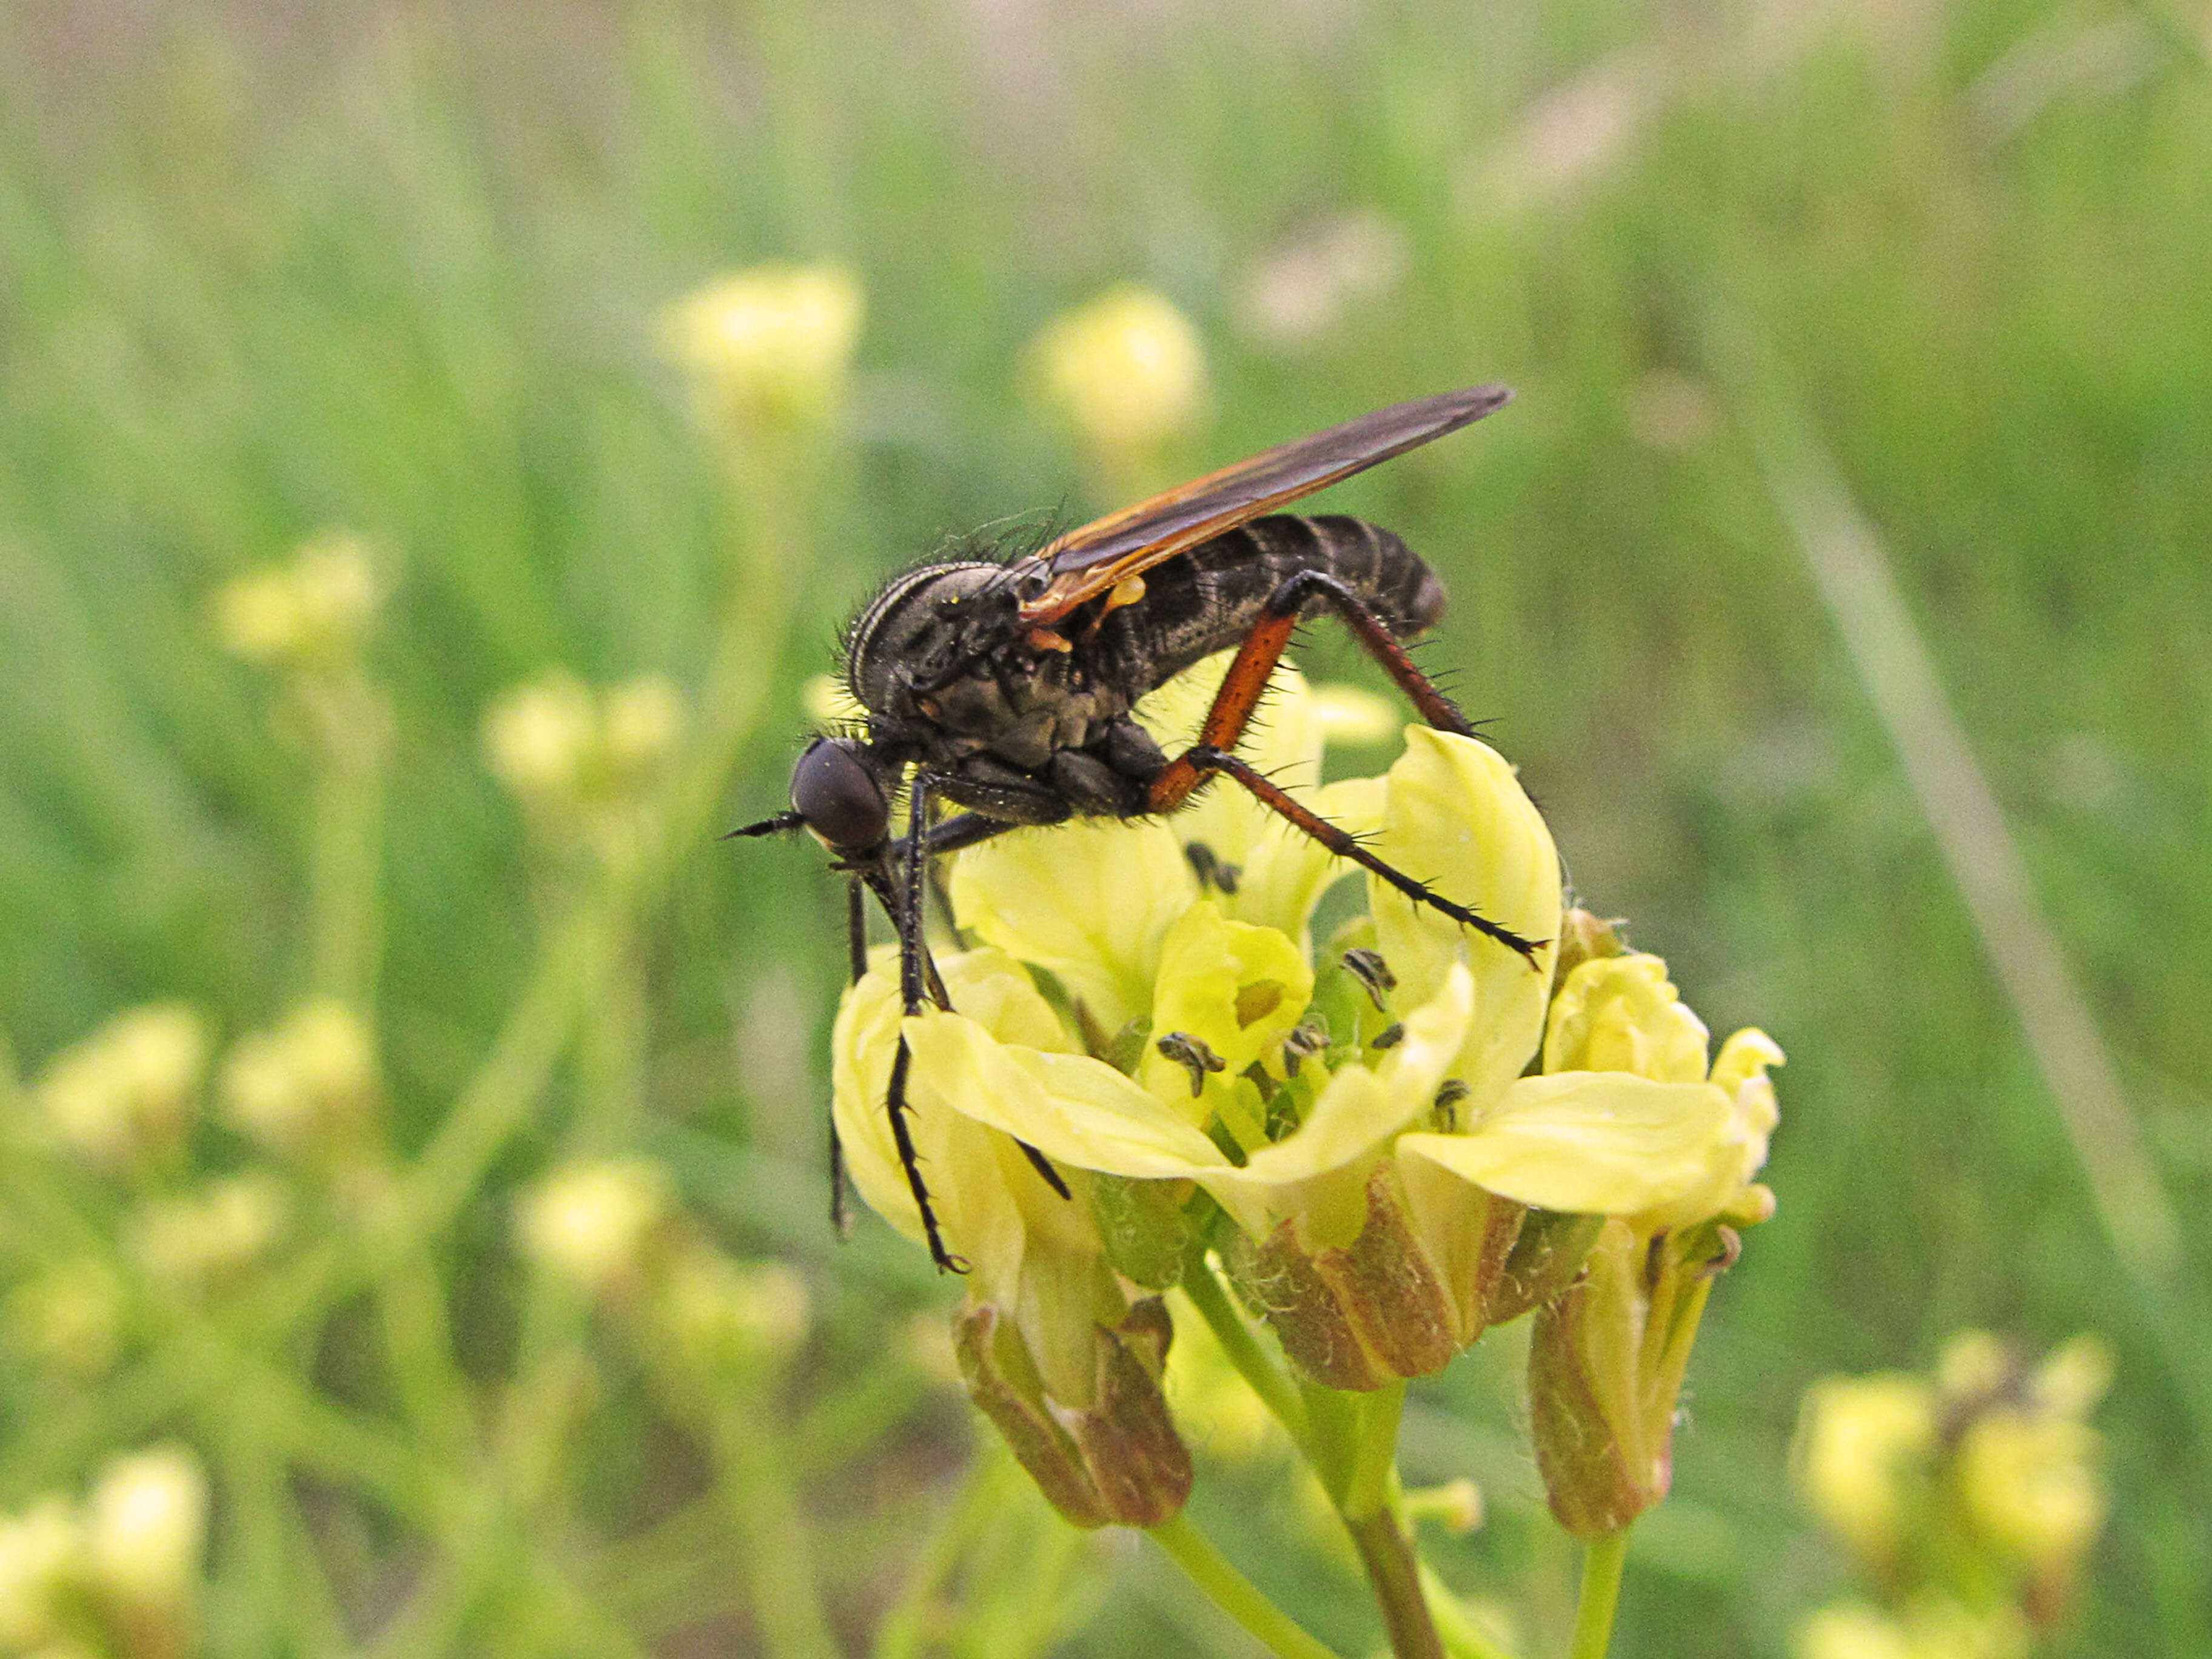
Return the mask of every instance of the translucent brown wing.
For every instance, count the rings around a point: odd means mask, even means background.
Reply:
[[[1491,384],[1391,406],[1274,448],[1070,532],[1018,566],[1033,592],[1022,603],[1022,618],[1031,624],[1048,625],[1083,603],[1143,570],[1322,488],[1471,423],[1510,401],[1510,389]]]

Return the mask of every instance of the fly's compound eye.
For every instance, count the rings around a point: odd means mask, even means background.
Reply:
[[[884,840],[889,830],[890,808],[872,769],[855,754],[854,745],[844,740],[823,738],[808,747],[795,766],[791,789],[792,807],[803,817],[808,828],[834,848],[851,852],[874,847]]]

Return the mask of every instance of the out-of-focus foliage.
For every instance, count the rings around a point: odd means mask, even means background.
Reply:
[[[2212,866],[2212,75],[2187,8],[1965,4],[933,6],[20,4],[0,13],[0,1024],[14,1060],[0,1068],[0,1501],[10,1583],[63,1585],[75,1619],[132,1616],[92,1546],[118,1471],[167,1481],[162,1600],[138,1651],[197,1629],[211,1653],[778,1653],[1230,1650],[1163,1568],[1062,1532],[972,1437],[932,1337],[948,1294],[872,1221],[841,1249],[823,1215],[827,1023],[845,967],[835,887],[807,844],[716,846],[714,830],[775,808],[832,630],[885,570],[979,523],[1097,508],[1109,465],[1174,478],[1404,396],[1492,378],[1519,388],[1510,410],[1339,492],[1437,562],[1455,602],[1432,656],[1547,809],[1579,891],[1638,926],[1716,1026],[1756,1019],[1790,1049],[1791,1114],[1765,1176],[1784,1204],[1707,1313],[1669,1499],[1639,1530],[1621,1651],[1771,1655],[1836,1584],[1782,1480],[1800,1391],[1816,1375],[1893,1366],[1962,1324],[2112,1336],[2120,1383],[2101,1413],[2113,1513],[2054,1652],[2212,1649],[2212,1382],[2107,1246],[2019,1029],[1759,468],[1735,371],[1748,349],[1802,408],[1875,525],[2172,1191],[2202,1280],[2212,1115],[2202,1084]],[[1417,1394],[1405,1431],[1409,1478],[1480,1482],[1485,1524],[1433,1544],[1448,1575],[1516,1583],[1531,1621],[1562,1620],[1569,1571],[1512,1430],[1517,1358],[1501,1352]],[[1134,462],[1106,461],[1040,411],[1036,340],[1052,318],[1131,283],[1166,295],[1198,331],[1206,395]],[[1358,1591],[1269,1449],[1225,1424],[1201,1455],[1200,1516],[1271,1595],[1340,1647],[1370,1640]],[[799,289],[834,361],[749,399],[704,386],[671,303],[763,266]]]

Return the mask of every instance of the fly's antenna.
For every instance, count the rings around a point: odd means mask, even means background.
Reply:
[[[805,827],[805,821],[803,815],[795,811],[787,811],[763,820],[728,831],[720,838],[724,840],[744,837],[756,837],[781,833]]]

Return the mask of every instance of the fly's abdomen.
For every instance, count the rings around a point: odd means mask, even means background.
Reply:
[[[1270,598],[1287,578],[1303,570],[1323,570],[1347,584],[1402,639],[1423,632],[1441,618],[1445,591],[1432,570],[1395,534],[1362,520],[1339,515],[1280,515],[1265,516],[1146,571],[1144,599],[1108,615],[1096,640],[1102,668],[1118,684],[1150,689],[1213,653],[1238,645],[1255,623]],[[1306,602],[1304,615],[1316,614],[1327,603],[1317,597]]]

